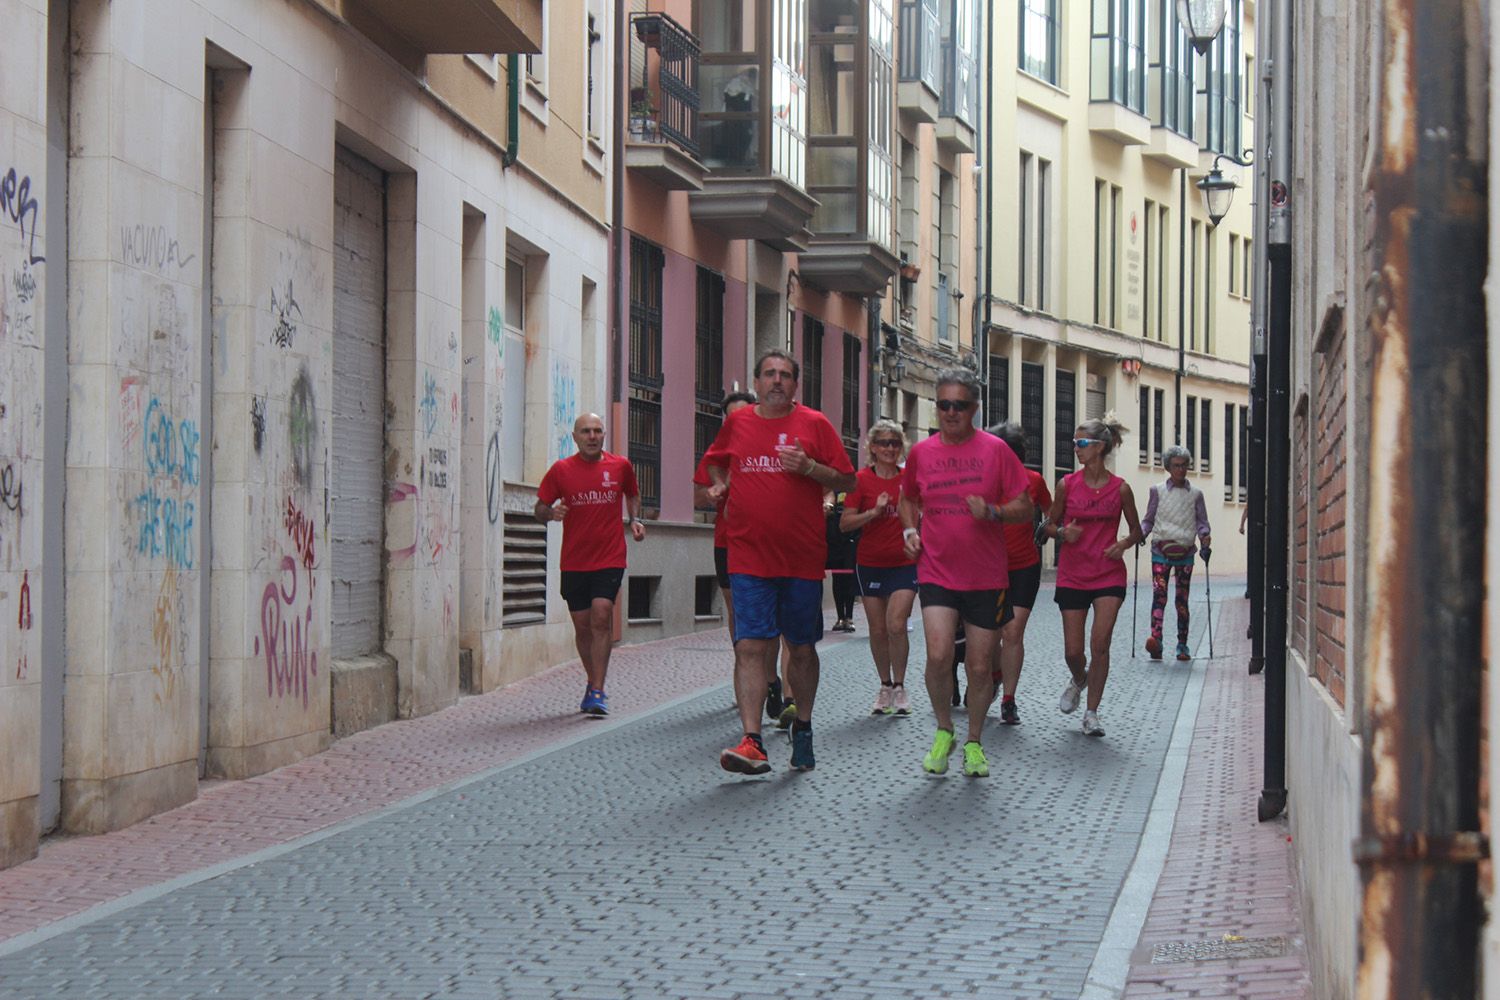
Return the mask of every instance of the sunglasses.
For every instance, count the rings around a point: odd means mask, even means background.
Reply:
[[[1075,449],[1083,449],[1096,444],[1100,444],[1104,443],[1102,439],[1084,438],[1075,438],[1072,443]]]
[[[902,443],[900,439],[884,439],[880,440],[875,440],[871,442],[874,447],[900,447]]]
[[[936,401],[936,405],[939,410],[943,412],[963,412],[973,408],[976,404],[971,401],[965,401],[944,399]]]

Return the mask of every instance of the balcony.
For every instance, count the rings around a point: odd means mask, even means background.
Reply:
[[[1090,103],[1088,113],[1088,126],[1091,133],[1111,140],[1122,145],[1135,145],[1144,146],[1150,143],[1153,130],[1151,122],[1146,116],[1112,100],[1095,100]]]
[[[900,45],[897,92],[897,106],[900,113],[912,123],[936,123],[940,113],[940,74],[942,68],[937,0],[901,0],[898,39]]]
[[[699,158],[699,44],[697,38],[666,14],[653,12],[631,15],[631,67],[640,66],[640,77],[631,87],[625,162],[626,168],[669,190],[701,190],[706,171]]]
[[[700,25],[701,59],[700,157],[709,172],[701,191],[688,193],[692,220],[730,239],[756,239],[782,250],[805,250],[810,236],[807,226],[818,200],[807,191],[807,121],[808,81],[806,76],[807,18],[787,17],[797,5],[788,0],[743,5],[736,18],[706,20]]]
[[[1154,125],[1150,130],[1149,142],[1143,145],[1140,152],[1143,158],[1153,160],[1171,169],[1194,167],[1199,163],[1198,148],[1194,141],[1168,128]]]
[[[377,19],[417,51],[426,54],[496,53],[539,53],[543,37],[543,0],[428,0],[420,4],[405,0],[343,0],[343,14],[357,26],[365,18]]]
[[[978,4],[973,0],[943,0],[941,52],[942,60],[941,93],[938,120],[935,131],[939,146],[952,154],[973,153],[977,149],[975,127],[979,96],[977,26],[979,22]]]
[[[889,250],[875,241],[854,239],[844,240],[816,237],[807,250],[799,254],[798,273],[803,281],[831,291],[868,296],[882,293],[899,267],[899,261]]]

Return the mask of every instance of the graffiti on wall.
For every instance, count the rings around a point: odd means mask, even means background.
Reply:
[[[317,676],[317,655],[312,644],[312,629],[314,576],[308,571],[306,585],[299,596],[297,561],[290,555],[281,557],[279,578],[267,583],[262,595],[261,612],[261,635],[253,640],[254,653],[265,657],[268,698],[300,697],[303,709],[308,706],[310,679]]]
[[[572,436],[573,423],[576,418],[578,405],[576,379],[571,370],[563,361],[554,358],[552,376],[552,422],[557,458],[564,458],[573,454],[576,449]]]
[[[120,227],[122,261],[133,266],[174,273],[168,270],[168,265],[175,265],[176,271],[186,268],[195,258],[194,254],[183,254],[179,241],[164,225],[138,224]]]
[[[152,640],[156,648],[157,660],[151,669],[158,683],[158,689],[152,697],[159,704],[171,701],[183,669],[186,643],[187,616],[175,566],[169,563],[163,576],[154,608],[152,622]]]
[[[266,419],[266,400],[264,396],[252,396],[250,404],[250,417],[253,447],[256,454],[261,454],[264,442]]]
[[[288,278],[284,292],[279,297],[275,287],[271,292],[271,312],[274,323],[271,335],[271,343],[279,348],[286,349],[292,348],[298,328],[297,324],[302,318],[302,311],[294,296],[292,279]]]
[[[503,323],[499,307],[491,306],[488,311],[487,330],[489,340],[503,351]]]
[[[165,557],[168,565],[187,570],[194,566],[193,532],[196,503],[194,498],[199,480],[199,451],[200,435],[196,421],[187,418],[175,419],[165,403],[152,396],[139,433],[143,441],[144,463],[149,484],[132,501],[136,514],[138,552],[152,558]]]
[[[313,386],[307,366],[302,364],[293,383],[289,400],[288,439],[291,451],[292,472],[296,483],[301,486],[308,486],[311,482],[316,450],[317,420]]]
[[[501,476],[499,435],[498,431],[491,434],[487,447],[486,464],[486,511],[488,523],[495,526],[499,518],[503,490]]]
[[[424,372],[424,388],[422,397],[419,403],[424,436],[429,437],[434,433],[437,424],[439,404],[437,390],[437,383],[431,371]]]
[[[23,577],[18,602],[18,630],[23,633],[30,631],[32,624],[31,602],[29,582],[29,570],[23,570]],[[25,679],[29,670],[29,659],[26,646],[26,641],[23,634],[21,645],[21,652],[17,659],[15,677],[19,680]]]
[[[36,253],[35,242],[39,217],[39,204],[29,176],[19,176],[15,167],[10,167],[0,180],[0,214],[19,227],[22,240],[28,243],[27,255],[29,265],[42,264],[46,258]]]

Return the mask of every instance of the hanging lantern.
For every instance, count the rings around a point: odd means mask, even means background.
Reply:
[[[1190,43],[1199,55],[1204,55],[1222,29],[1227,11],[1225,0],[1177,0],[1177,18],[1188,37]]]

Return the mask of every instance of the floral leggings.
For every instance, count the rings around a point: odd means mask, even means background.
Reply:
[[[1151,636],[1159,641],[1162,637],[1164,612],[1167,596],[1169,575],[1175,571],[1176,577],[1175,605],[1177,616],[1179,642],[1187,642],[1189,627],[1189,594],[1193,569],[1193,564],[1175,565],[1152,560],[1152,583]]]

